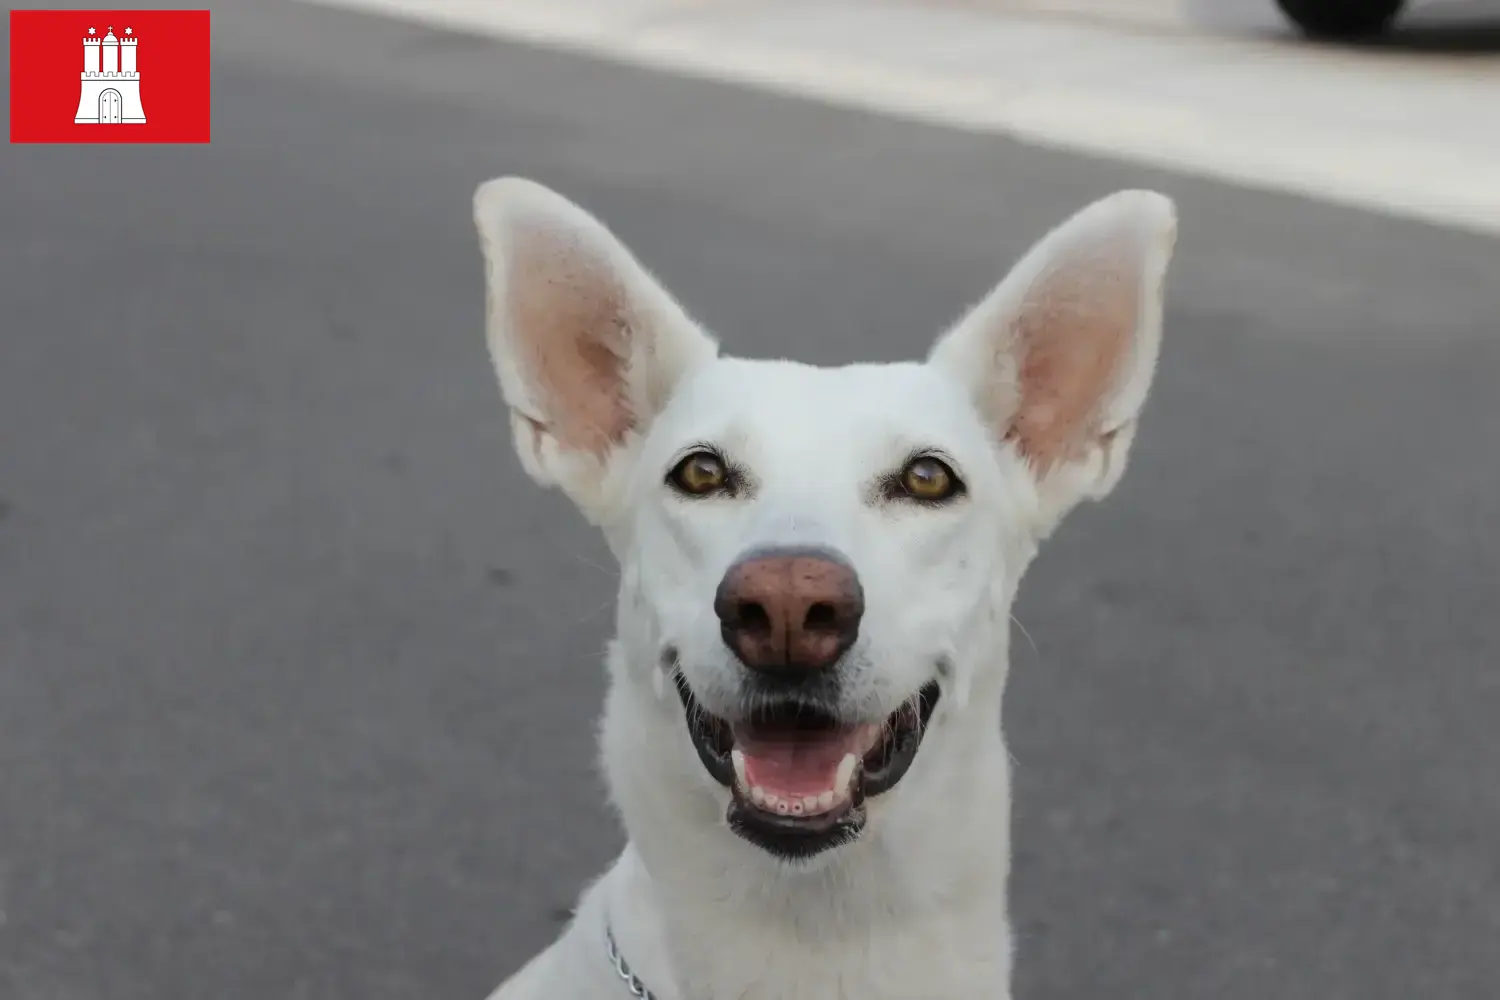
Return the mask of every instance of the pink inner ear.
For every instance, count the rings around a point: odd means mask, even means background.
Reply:
[[[1130,253],[1123,248],[1106,248],[1105,254],[1067,262],[1041,277],[1029,292],[1024,308],[1014,322],[1014,343],[1019,354],[1019,407],[1007,434],[1040,475],[1059,462],[1079,457],[1089,444],[1100,439],[1099,421],[1103,407],[1132,350],[1140,306],[1140,281]]]
[[[507,277],[510,317],[519,362],[526,366],[525,375],[536,388],[547,429],[565,450],[587,452],[601,458],[635,425],[626,390],[626,374],[630,349],[629,305],[626,291],[604,262],[584,248],[556,234],[534,230],[515,238]]]

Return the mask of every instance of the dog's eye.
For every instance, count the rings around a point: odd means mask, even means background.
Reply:
[[[902,472],[899,481],[902,490],[910,497],[925,502],[938,502],[946,500],[955,495],[962,485],[953,470],[943,462],[930,456],[916,458],[908,463]]]
[[[670,484],[682,492],[691,495],[704,495],[725,489],[729,481],[728,471],[721,458],[709,451],[695,451],[684,458],[673,468],[668,477]]]

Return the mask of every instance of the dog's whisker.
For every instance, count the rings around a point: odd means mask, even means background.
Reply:
[[[596,618],[601,614],[610,610],[613,604],[613,599],[608,599],[592,609],[573,613],[562,613],[555,609],[541,610],[535,611],[535,617],[539,620],[544,622],[550,627],[575,627],[587,623]]]
[[[609,577],[615,575],[616,571],[593,560],[580,551],[573,549],[566,549],[567,553],[577,562],[597,571],[602,575]]]
[[[1008,616],[1018,629],[1027,640],[1036,656],[1040,659],[1041,656],[1039,648],[1032,636],[1016,615],[1013,613]]]
[[[606,600],[590,610],[575,616],[574,623],[576,624],[586,622],[605,612],[609,611],[615,602],[612,598]]]

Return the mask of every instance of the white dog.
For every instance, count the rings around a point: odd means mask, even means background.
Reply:
[[[1010,605],[1039,543],[1078,501],[1103,498],[1119,480],[1158,358],[1164,278],[1176,239],[1176,208],[1162,195],[1131,190],[1098,201],[1046,236],[978,306],[936,342],[926,362],[825,368],[728,358],[601,222],[560,195],[526,180],[502,177],[479,186],[473,204],[486,265],[488,340],[523,465],[538,483],[559,487],[604,534],[622,569],[600,740],[604,771],[629,841],[611,869],[585,892],[565,934],[498,989],[491,1000],[999,1000],[1010,997],[1012,941],[1008,917],[1010,774],[999,722],[1007,672]]]

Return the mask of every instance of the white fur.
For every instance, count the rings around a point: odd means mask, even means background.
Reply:
[[[584,893],[576,917],[560,939],[499,988],[491,1000],[625,1000],[630,994],[606,960],[603,925],[607,916],[626,958],[660,1000],[971,1000],[1010,997],[1011,935],[1007,914],[1011,775],[998,720],[1007,676],[1009,607],[1039,543],[1080,499],[1104,497],[1118,481],[1152,378],[1160,341],[1161,288],[1175,239],[1175,208],[1160,194],[1125,191],[1091,205],[1038,243],[989,296],[937,342],[927,362],[833,368],[727,358],[600,222],[562,197],[529,181],[504,177],[479,187],[474,210],[487,265],[489,343],[524,465],[537,482],[562,488],[604,534],[621,567],[615,639],[608,648],[609,691],[600,736],[603,769],[629,838],[616,864]],[[662,650],[678,648],[683,674],[706,710],[732,712],[740,668],[721,642],[712,597],[728,565],[753,545],[792,542],[831,545],[850,557],[863,585],[867,605],[859,639],[842,665],[847,704],[878,718],[936,677],[943,693],[914,765],[894,790],[868,801],[869,820],[859,840],[799,864],[778,861],[732,833],[724,822],[729,793],[710,778],[694,754],[677,697],[663,678]],[[872,501],[870,484],[901,465],[914,448],[938,448],[968,486],[962,501],[937,509]],[[711,442],[750,472],[754,487],[744,497],[685,502],[663,485],[666,472],[693,446]],[[557,372],[602,343],[618,362],[618,393],[550,390],[538,372]],[[598,454],[567,446],[586,408],[593,426],[605,397],[628,409],[627,429]],[[1072,410],[1057,402],[1086,382],[1073,358],[1099,357],[1111,329],[1126,331],[1128,344],[1105,382]],[[598,291],[606,320],[595,330],[537,320],[536,301],[570,310]],[[1063,444],[1041,456],[1010,431],[1025,418]],[[534,239],[546,245],[541,267],[512,268]],[[1059,365],[1027,365],[1036,346],[1060,351]],[[1060,406],[1078,419],[1050,425]]]

